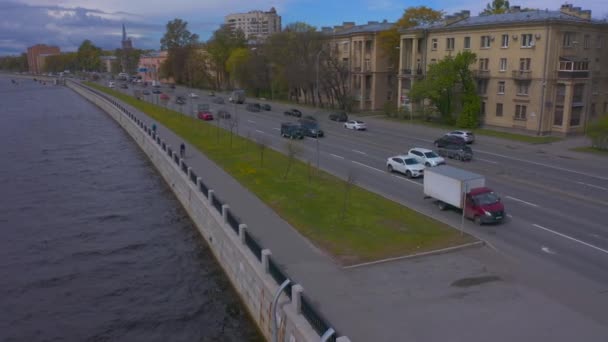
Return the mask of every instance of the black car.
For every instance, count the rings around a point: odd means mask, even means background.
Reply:
[[[291,109],[286,111],[285,110],[284,115],[286,115],[290,116],[301,117],[302,116],[302,112],[297,109]]]
[[[334,112],[329,114],[329,119],[333,121],[344,122],[348,121],[348,115],[344,112]]]
[[[162,91],[158,89],[155,89],[151,92],[154,94],[161,94],[162,92]]]
[[[270,104],[263,104],[261,107],[262,109],[266,111],[270,111],[271,109],[271,108]]]
[[[282,123],[281,126],[281,136],[284,137],[292,139],[302,139],[304,136],[302,128],[299,124],[293,123]]]
[[[214,97],[212,100],[213,103],[219,104],[223,104],[225,103],[224,98],[220,97]]]
[[[320,128],[317,122],[316,121],[308,120],[299,120],[300,126],[302,127],[303,133],[306,136],[315,137],[315,138],[324,136],[324,132]]]
[[[177,104],[181,105],[186,104],[186,98],[182,96],[177,96],[175,100],[176,104]]]
[[[261,107],[260,104],[256,103],[249,103],[251,104],[247,104],[246,108],[248,111],[255,112],[259,112],[261,111]]]
[[[449,158],[464,161],[468,161],[472,160],[473,156],[473,152],[471,148],[465,144],[448,144],[444,146],[437,149],[438,154],[445,158]]]
[[[435,139],[434,146],[438,148],[447,146],[448,144],[457,145],[466,145],[466,141],[459,137],[446,135],[442,137],[436,140]]]

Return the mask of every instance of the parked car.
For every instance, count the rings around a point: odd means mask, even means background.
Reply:
[[[444,136],[434,141],[434,145],[438,148],[446,146],[449,144],[461,145],[465,145],[466,141],[462,138],[457,136],[444,135]]]
[[[271,109],[271,105],[269,104],[263,104],[261,107],[262,109],[266,111],[270,111]]]
[[[315,138],[324,136],[324,132],[320,128],[317,122],[315,121],[310,120],[306,120],[300,119],[299,122],[305,136],[315,137]]]
[[[467,161],[472,160],[473,155],[473,151],[469,146],[461,144],[449,144],[445,146],[438,148],[438,154],[443,157],[446,158],[454,159],[463,161]]]
[[[437,154],[433,151],[428,149],[422,148],[413,148],[408,151],[408,156],[413,157],[421,163],[428,167],[441,165],[445,163],[445,159]]]
[[[231,118],[231,114],[227,111],[225,110],[219,110],[217,113],[218,118],[222,119],[227,120]]]
[[[446,134],[448,136],[454,136],[462,138],[465,142],[471,144],[475,141],[475,137],[473,133],[474,132],[463,130],[455,130],[457,131],[453,131]]]
[[[170,98],[170,96],[164,93],[161,93],[160,95],[160,99],[163,100],[169,100]]]
[[[304,136],[303,131],[301,126],[295,123],[282,123],[281,126],[281,136],[284,137],[292,139],[302,139]]]
[[[344,123],[344,127],[348,129],[359,130],[365,130],[367,129],[366,125],[363,121],[355,120],[350,120]]]
[[[344,112],[334,112],[329,114],[329,119],[333,121],[344,122],[348,121],[348,115]]]
[[[151,92],[154,94],[160,94],[163,92],[158,89],[155,89]]]
[[[291,109],[286,111],[285,110],[284,115],[286,115],[290,116],[301,117],[302,116],[302,112],[297,109]]]
[[[198,118],[205,121],[209,121],[213,120],[213,115],[211,112],[207,111],[200,111],[202,112],[198,112],[197,117],[198,115]]]
[[[246,110],[247,110],[251,112],[260,112],[261,110],[261,108],[260,104],[256,103],[249,103],[248,105],[247,103]]]
[[[199,95],[195,93],[191,93],[188,95],[189,97],[194,99],[195,98],[199,98]]]
[[[220,97],[214,97],[212,100],[213,103],[219,104],[223,104],[225,103],[224,98]]]
[[[390,172],[399,172],[406,175],[408,178],[424,176],[423,175],[425,167],[415,158],[405,155],[398,155],[387,159],[387,170]]]

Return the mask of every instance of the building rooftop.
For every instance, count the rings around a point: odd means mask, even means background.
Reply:
[[[390,23],[385,20],[381,22],[374,21],[370,21],[366,24],[361,25],[357,25],[353,22],[345,22],[341,25],[332,27],[322,27],[321,32],[326,34],[337,35],[348,35],[360,33],[373,33],[388,30],[393,27],[394,23]]]

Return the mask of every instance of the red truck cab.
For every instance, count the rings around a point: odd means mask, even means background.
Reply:
[[[503,221],[506,215],[503,203],[502,203],[500,198],[492,189],[485,187],[481,187],[470,190],[466,196],[465,213],[464,213],[467,218],[474,220],[477,224],[490,223],[495,223]]]

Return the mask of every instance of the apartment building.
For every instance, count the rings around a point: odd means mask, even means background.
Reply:
[[[353,109],[361,111],[382,109],[387,102],[394,102],[396,98],[397,86],[397,75],[396,68],[389,64],[389,60],[378,42],[378,34],[389,29],[395,24],[384,21],[383,22],[371,21],[363,25],[357,25],[353,22],[345,22],[341,25],[332,27],[323,27],[322,31],[327,37],[330,53],[347,65],[350,71],[350,82],[349,86],[354,103]]]
[[[403,30],[400,43],[399,106],[417,106],[410,103],[408,93],[414,83],[423,78],[430,64],[463,51],[470,51],[476,54],[478,60],[472,69],[482,101],[481,118],[485,125],[520,130],[541,135],[546,134],[560,135],[584,131],[588,121],[608,112],[608,22],[591,19],[591,12],[566,3],[558,10],[538,10],[524,11],[513,5],[509,13],[493,15],[471,17],[466,10],[447,17],[440,23]]]
[[[165,83],[173,83],[171,79],[165,79],[160,77],[160,70],[162,63],[164,63],[168,57],[168,51],[154,51],[149,53],[141,55],[139,61],[139,70],[138,74],[141,78],[143,82],[151,83],[153,81]]]
[[[262,41],[275,33],[281,31],[281,16],[278,15],[274,7],[273,7],[267,12],[257,10],[244,13],[230,14],[225,17],[225,23],[233,32],[239,29],[243,31],[247,40],[250,41],[257,42]]]
[[[55,46],[50,46],[42,44],[38,44],[27,48],[27,53],[28,69],[30,73],[35,74],[41,74],[44,70],[45,60],[47,56],[57,55],[60,54],[60,48]]]

